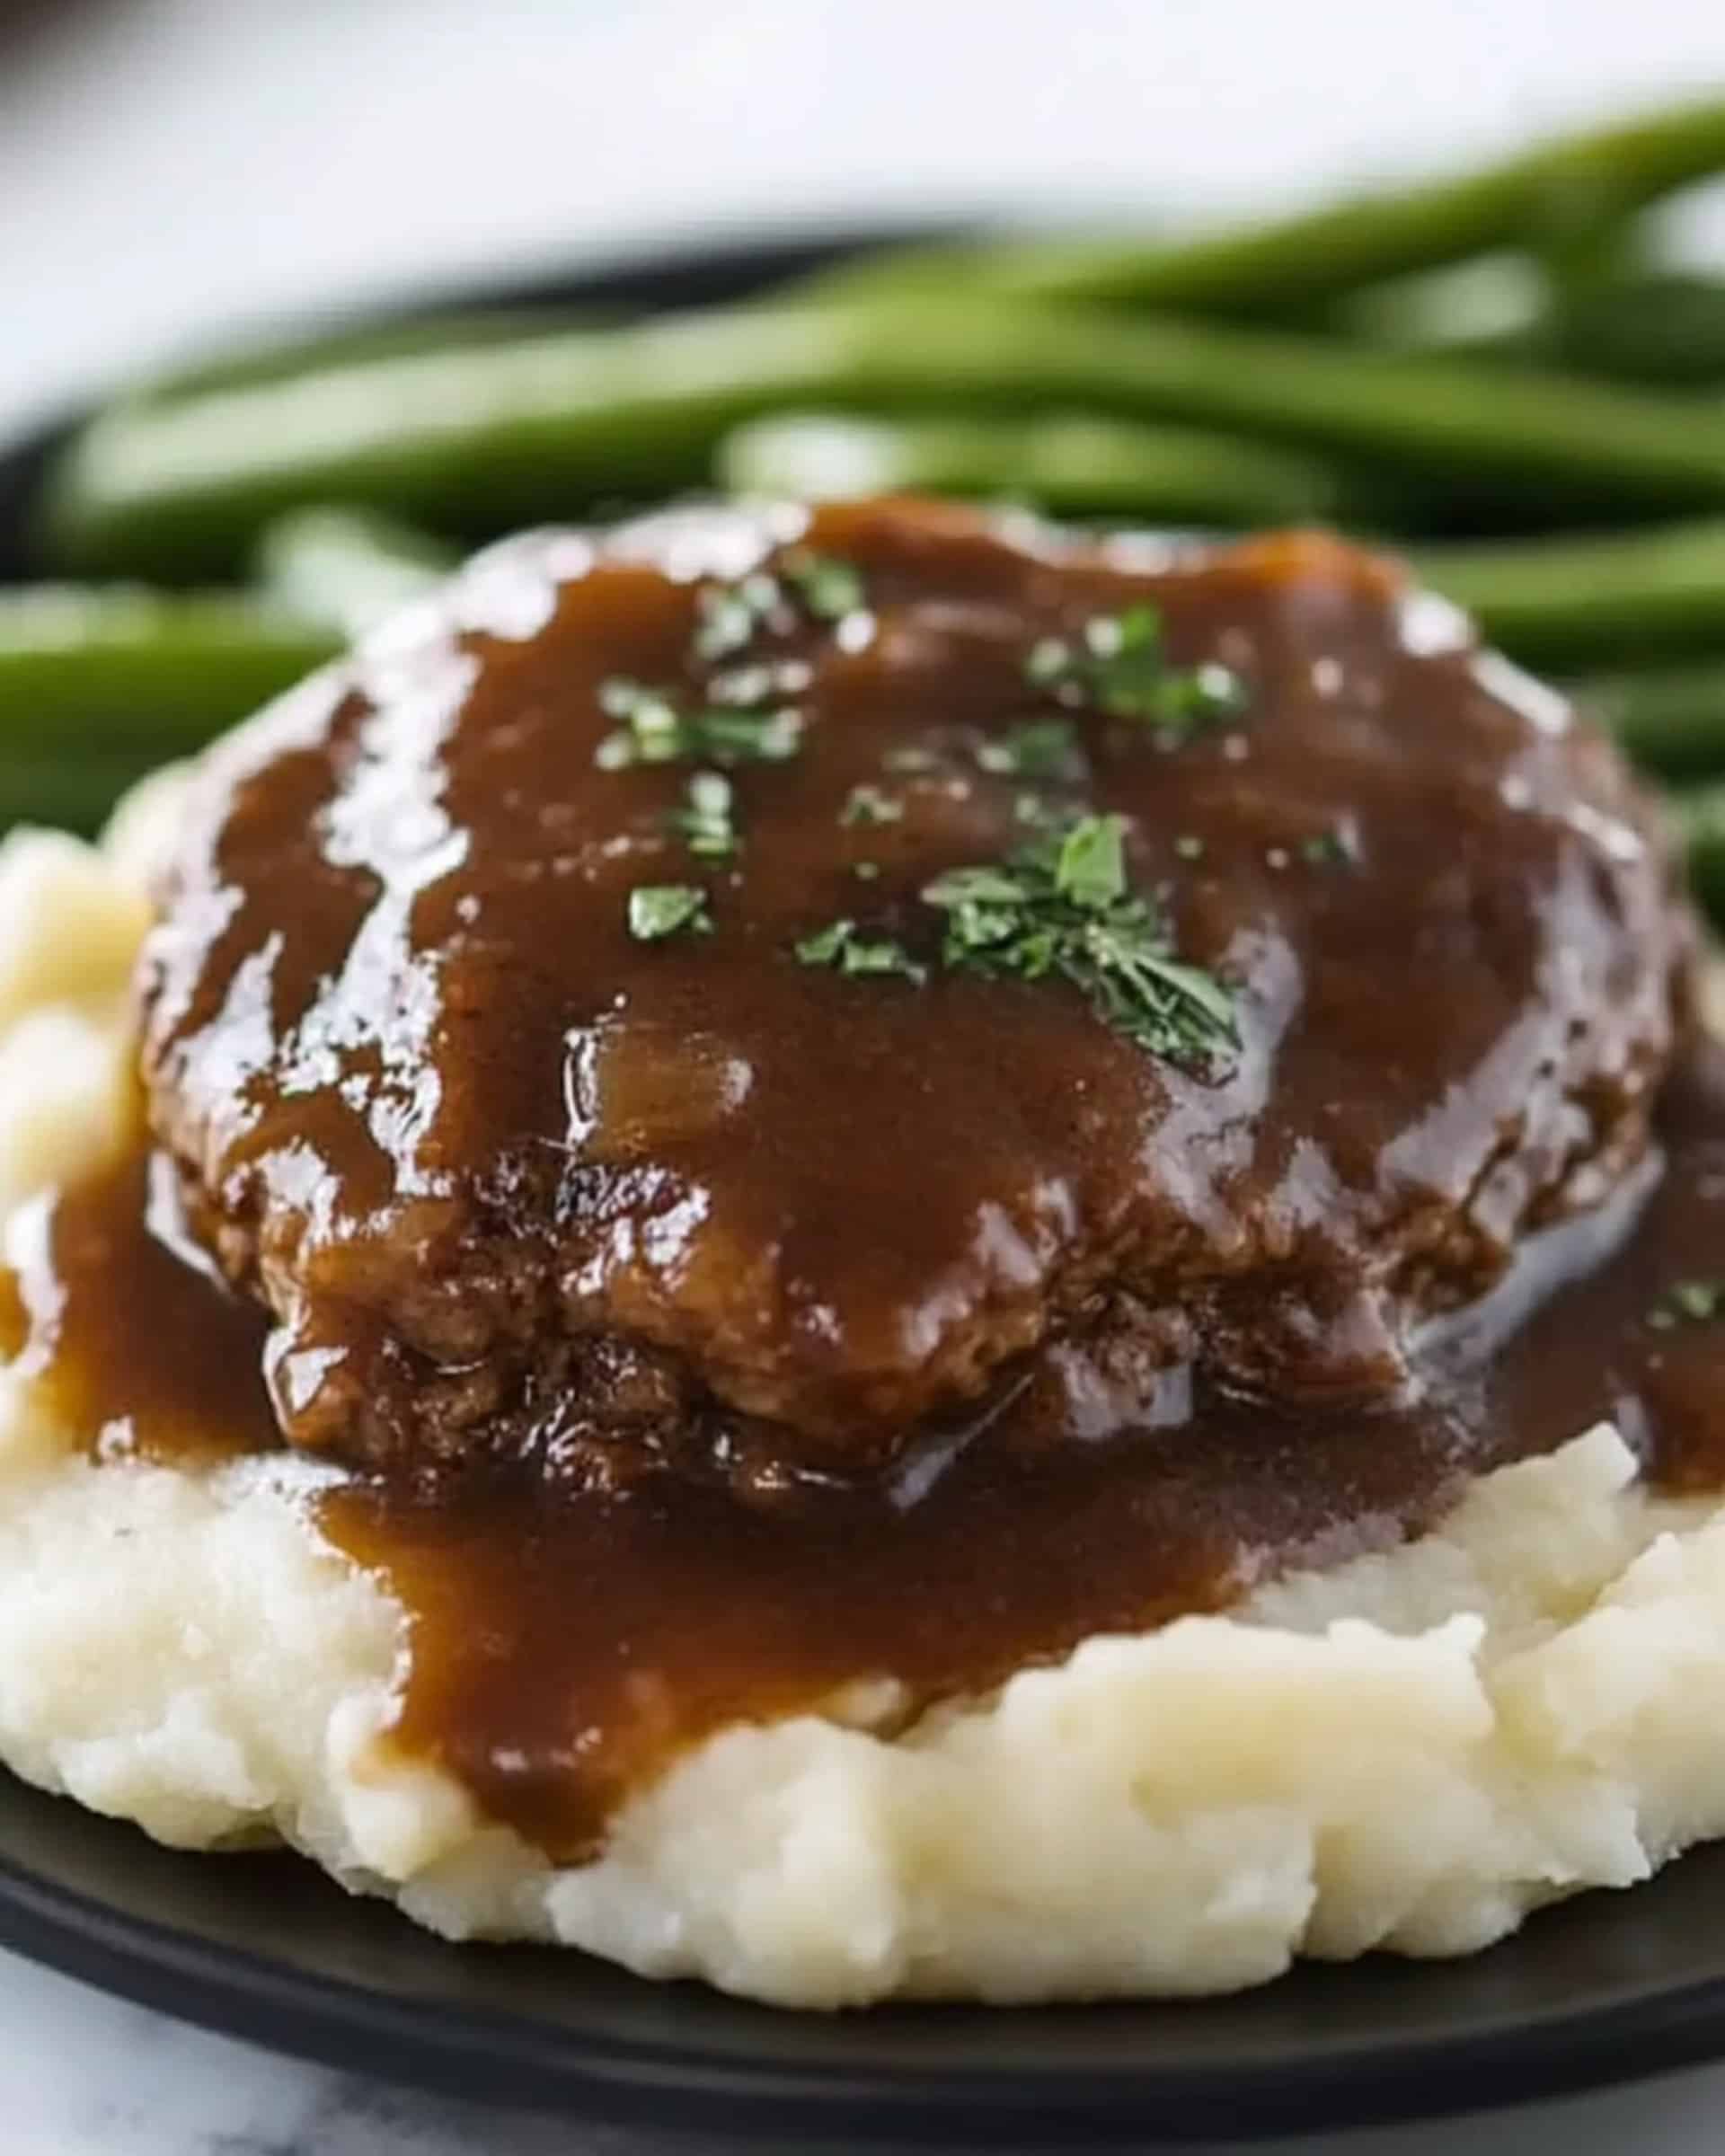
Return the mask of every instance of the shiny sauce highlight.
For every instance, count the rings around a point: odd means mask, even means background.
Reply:
[[[411,1663],[394,1741],[455,1774],[484,1809],[563,1860],[594,1852],[612,1808],[691,1745],[725,1725],[820,1707],[851,1684],[891,1677],[898,1719],[1057,1657],[1087,1636],[1225,1607],[1275,1574],[1391,1545],[1430,1524],[1473,1477],[1612,1418],[1659,1486],[1687,1493],[1725,1485],[1725,1322],[1672,1314],[1673,1285],[1711,1276],[1725,1249],[1725,1075],[1710,1050],[1673,1090],[1656,1173],[1625,1197],[1620,1248],[1567,1285],[1551,1286],[1586,1256],[1561,1229],[1505,1289],[1536,1307],[1482,1360],[1462,1337],[1432,1340],[1420,1404],[1396,1412],[1278,1418],[1257,1407],[1209,1404],[1186,1423],[1026,1457],[973,1443],[916,1502],[836,1492],[785,1515],[667,1475],[601,1495],[521,1476],[438,1498],[358,1474],[316,1500],[323,1533],[385,1580],[407,1612]],[[278,1441],[261,1374],[262,1317],[165,1249],[146,1222],[149,1157],[143,1151],[54,1204],[41,1267],[22,1283],[35,1360],[60,1410],[94,1432],[102,1453],[200,1462]]]
[[[1712,1491],[1725,1480],[1725,1083],[1687,1009],[1694,934],[1657,815],[1607,744],[1380,561],[1310,535],[1210,554],[1013,539],[969,512],[890,502],[822,511],[802,540],[860,576],[868,602],[848,624],[797,606],[758,648],[712,654],[713,593],[784,546],[743,515],[669,519],[598,546],[555,534],[472,571],[454,608],[317,681],[216,753],[139,977],[147,1131],[118,1163],[16,1219],[0,1332],[99,1457],[208,1463],[292,1442],[346,1471],[314,1500],[321,1530],[400,1598],[411,1649],[394,1739],[561,1860],[592,1853],[617,1802],[715,1728],[813,1708],[900,1722],[1104,1633],[1234,1604],[1262,1580],[1419,1533],[1477,1476],[1611,1418],[1661,1487]],[[930,879],[1010,857],[1028,832],[1078,814],[1120,818],[1133,888],[1164,909],[1174,950],[1236,999],[1238,1049],[1212,1071],[1146,1051],[1057,977],[1000,978],[944,963]],[[714,864],[685,843],[689,761],[606,762],[617,681],[667,684],[695,711],[762,656],[801,712],[799,753],[731,768],[740,846]],[[1029,657],[1149,601],[1172,665],[1237,672],[1250,708],[1172,740],[1092,700],[1049,702]],[[798,947],[842,916],[899,941],[920,981],[803,962]],[[635,889],[689,881],[707,893],[713,931],[643,944],[629,926]],[[1049,772],[1025,768],[1022,728],[1057,719],[1074,738]],[[884,821],[852,813],[859,790],[892,797]]]

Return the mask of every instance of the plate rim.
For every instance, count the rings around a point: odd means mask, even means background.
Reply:
[[[1444,2118],[1624,2084],[1725,2055],[1725,1947],[1712,1975],[1676,1979],[1633,2000],[1536,2011],[1519,2022],[1440,2037],[1376,2039],[1366,2056],[1342,2035],[1296,2063],[1230,2067],[1210,2063],[1092,2070],[1075,2091],[1072,2068],[1013,2065],[844,2070],[736,2062],[684,2039],[584,2038],[529,2012],[402,1995],[125,1910],[34,1869],[6,1848],[4,1804],[12,1798],[68,1808],[75,1805],[0,1767],[0,1946],[71,1978],[202,2028],[320,2064],[474,2100],[473,2066],[518,2076],[508,2102],[597,2122],[710,2132],[716,2102],[727,2134],[904,2146],[907,2126],[944,2144],[1007,2149],[1023,2130],[1092,2145],[1269,2139],[1302,2133]],[[376,304],[274,316],[252,326],[257,339],[403,320],[422,313],[540,304],[625,301],[652,311],[697,295],[740,296],[789,275],[881,245],[977,230],[978,219],[955,224],[857,216],[633,246],[613,253],[385,291]],[[101,398],[94,396],[0,438],[0,586],[28,560],[28,508],[47,459]],[[142,1828],[79,1808],[81,1825],[110,1836],[140,1838]],[[1144,2011],[1186,2012],[1204,2002],[1145,2001]],[[180,1862],[208,1865],[212,1854],[162,1851]],[[1604,1904],[1614,1890],[1598,1887],[1584,1898]],[[462,1952],[427,1932],[428,1946]]]
[[[0,1847],[0,1947],[116,1997],[168,2014],[172,2019],[339,2072],[362,2073],[482,2103],[509,2076],[508,2103],[608,2125],[649,2125],[673,2132],[712,2128],[712,2107],[723,2105],[725,2132],[812,2145],[820,2135],[842,2135],[841,2145],[916,2146],[903,2138],[907,2126],[943,2145],[1003,2150],[1061,2143],[1096,2147],[1276,2140],[1300,2134],[1441,2120],[1629,2084],[1715,2059],[1725,2053],[1725,1963],[1708,1978],[1677,1981],[1632,2001],[1575,2010],[1556,2007],[1515,2024],[1455,2036],[1374,2042],[1368,2057],[1350,2049],[1345,2037],[1291,2066],[1129,2067],[1090,2072],[1075,2096],[1070,2069],[895,2067],[890,2079],[868,2067],[848,2078],[829,2067],[739,2064],[683,2040],[574,2040],[561,2026],[524,2012],[493,2010],[438,1999],[416,2001],[116,1908],[97,1895],[46,1878]],[[0,1790],[70,1807],[74,1802],[0,1768]],[[134,1841],[145,1834],[132,1823],[80,1810],[80,1826]],[[1202,2008],[1204,2001],[1112,2001],[1173,2013]],[[159,1855],[207,1867],[222,1856],[155,1845]],[[1575,1898],[1596,1904],[1631,1889],[1597,1888]],[[425,1933],[427,1946],[454,1952],[468,1950]],[[1009,2029],[1014,2008],[959,2009],[999,2014]],[[291,1851],[278,1852],[285,1867],[311,1861]],[[896,2010],[940,2013],[937,2003]],[[1030,2131],[1030,2144],[1003,2138]]]

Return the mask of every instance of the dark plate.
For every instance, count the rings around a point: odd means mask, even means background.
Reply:
[[[1725,1847],[1700,1852],[1632,1893],[1590,1895],[1537,1917],[1517,1940],[1468,1961],[1418,1964],[1384,1957],[1343,1967],[1305,1966],[1280,1983],[1231,1999],[1197,2003],[1036,2010],[892,2009],[839,2018],[795,2017],[726,2000],[694,1986],[652,1986],[586,1957],[541,1949],[448,1947],[380,1905],[350,1898],[295,1859],[182,1856],[0,1775],[0,1943],[114,1992],[279,2049],[482,2099],[749,2140],[1005,2147],[1241,2137],[1455,2112],[1616,2081],[1725,2054]],[[737,295],[864,240],[857,236],[633,263],[582,281],[458,296],[465,304],[583,301],[651,306]],[[0,458],[0,576],[24,566],[23,513],[48,436]]]

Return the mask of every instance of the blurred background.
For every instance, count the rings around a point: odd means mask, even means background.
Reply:
[[[1393,173],[1505,146],[1529,129],[1725,81],[1725,13],[1712,0],[0,0],[0,427],[183,346],[191,333],[481,273],[605,255],[641,241],[866,214],[898,220],[982,210],[1067,220],[1096,214],[1171,216],[1290,201],[1342,181]]]
[[[1504,158],[1546,133],[1712,93],[1711,172],[1725,165],[1725,0],[0,0],[0,441],[90,394],[245,334],[663,249],[849,226],[1031,223],[1153,229],[1235,216],[1272,220],[1348,188]],[[1195,364],[1174,398],[1139,393],[1137,359],[1094,371],[1103,420],[1126,423],[1154,480],[1121,515],[1220,525],[1326,515],[1417,549],[1420,572],[1475,613],[1493,642],[1572,688],[1668,792],[1701,896],[1725,929],[1725,188],[1716,181],[1659,204],[1646,261],[1708,265],[1697,299],[1708,357],[1674,314],[1657,318],[1653,377],[1620,363],[1650,311],[1632,274],[1647,228],[1603,277],[1606,351],[1555,350],[1581,393],[1515,369],[1552,348],[1444,356],[1423,387],[1376,318],[1306,323],[1305,402],[1289,396],[1289,366],[1224,323],[1232,370]],[[522,507],[497,503],[493,384],[482,353],[447,441],[439,397],[417,444],[396,374],[380,365],[352,453],[353,398],[310,396],[311,439],[296,439],[265,388],[243,430],[158,395],[117,405],[70,448],[40,533],[35,467],[0,460],[0,818],[95,826],[141,772],[195,747],[324,658],[378,605],[441,573],[445,549],[521,517],[579,514],[640,479],[631,461],[677,400],[617,417],[636,380],[587,396],[579,331],[561,411],[518,412],[515,465],[539,490]],[[66,2014],[48,1977],[23,1982],[0,1957],[5,2150],[74,2145],[35,2124],[98,2097],[152,2120],[193,2111],[179,2062],[218,2055],[146,2022]],[[1642,2094],[1552,2117],[1543,2147],[1703,2149],[1700,2083],[1663,2111]],[[269,2130],[198,2146],[334,2147],[278,2134],[287,2067],[257,2083]],[[732,473],[723,442],[697,439],[673,488]],[[239,2117],[231,2063],[211,2067],[200,2119]],[[1587,263],[1544,261],[1555,299],[1588,298]],[[975,381],[946,384],[935,420],[970,420]],[[1169,467],[1232,499],[1169,505]],[[1183,449],[1154,435],[1168,423],[1239,430]],[[998,468],[975,491],[1036,495]],[[1220,372],[1243,384],[1236,411],[1209,394]],[[1155,360],[1156,323],[1120,334]],[[354,502],[406,528],[342,521]],[[1357,394],[1394,375],[1394,398]]]
[[[133,777],[238,720],[479,543],[513,528],[707,488],[798,495],[909,488],[1020,501],[1066,515],[1217,529],[1322,520],[1397,546],[1503,650],[1571,686],[1680,797],[1698,882],[1725,921],[1725,10],[1717,0],[0,0],[0,441],[115,386],[90,427],[0,465],[0,816],[96,825]],[[1119,246],[977,250],[852,273],[853,305],[687,314],[635,336],[615,316],[450,323],[450,300],[679,251],[712,280],[680,299],[738,298],[721,258],[741,240],[985,226],[1121,234]],[[434,318],[391,345],[283,353],[281,339],[420,305]],[[163,373],[248,345],[245,386]]]

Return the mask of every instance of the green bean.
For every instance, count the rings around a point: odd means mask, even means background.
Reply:
[[[1565,281],[1551,278],[1543,265],[1523,257],[1494,254],[1464,265],[1366,288],[1338,302],[1322,318],[1323,327],[1343,336],[1414,353],[1441,353],[1535,364],[1598,379],[1659,388],[1725,387],[1725,280],[1694,272],[1636,265],[1601,278]]]
[[[1559,136],[1528,151],[1452,176],[1389,186],[1287,216],[1171,240],[1067,240],[907,250],[828,273],[812,287],[829,294],[951,289],[955,282],[1020,296],[1116,301],[1177,310],[1265,314],[1298,310],[1372,281],[1510,246],[1563,252],[1575,239],[1725,167],[1725,99],[1712,96],[1608,126]]]
[[[1552,306],[1552,283],[1544,263],[1526,253],[1497,251],[1462,262],[1368,285],[1340,296],[1319,318],[1323,328],[1344,338],[1408,352],[1526,357],[1534,348]]]
[[[1556,364],[1606,379],[1661,386],[1725,386],[1725,279],[1668,269],[1568,292],[1557,298],[1536,332],[1538,354]]]
[[[133,393],[144,401],[156,401],[279,381],[316,369],[514,340],[604,321],[609,311],[544,306],[436,311],[384,323],[329,321],[324,326],[274,337],[254,335],[222,345],[150,376]]]
[[[0,752],[0,832],[21,822],[93,835],[101,828],[121,797],[163,763],[160,756],[111,752],[103,754],[21,755]]]
[[[1573,668],[1706,650],[1725,651],[1725,519],[1656,526],[1632,532],[1425,548],[1412,555],[1418,570],[1434,587],[1474,614],[1491,639],[1529,664]]]
[[[403,516],[439,531],[485,530],[630,493],[699,483],[721,437],[738,423],[786,404],[882,410],[957,407],[972,416],[1074,405],[1119,416],[1192,421],[1329,452],[1371,466],[1468,475],[1507,490],[1580,487],[1647,507],[1725,501],[1725,411],[1559,378],[1347,349],[1323,339],[960,299],[821,309],[800,306],[668,316],[641,325],[363,366],[104,415],[77,439],[53,475],[43,535],[54,559],[87,569],[175,576],[232,566],[263,524],[286,508],[334,499]]]
[[[411,527],[372,513],[322,507],[291,513],[265,528],[257,549],[256,571],[264,591],[288,613],[358,637],[380,617],[431,589],[456,567],[457,555],[444,544]]]
[[[1058,413],[1039,419],[872,420],[830,414],[789,414],[759,420],[724,438],[716,465],[721,482],[734,490],[815,499],[901,490],[1011,497],[1058,514],[1146,516],[1166,521],[1227,526],[1314,518],[1335,512],[1340,496],[1332,475],[1319,463],[1234,437],[1113,420],[1082,413]]]
[[[1570,685],[1575,700],[1605,722],[1640,766],[1660,776],[1676,779],[1725,775],[1725,658],[1582,680]]]
[[[139,756],[146,764],[192,751],[330,656],[341,641],[329,632],[238,595],[216,593],[170,597],[135,589],[40,586],[0,589],[0,755],[43,763],[58,756],[74,767],[85,758]]]

